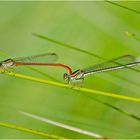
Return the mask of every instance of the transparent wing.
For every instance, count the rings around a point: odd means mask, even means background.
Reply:
[[[113,70],[113,68],[115,69],[119,68],[117,69],[126,68],[124,67],[119,67],[121,66],[125,66],[132,63],[136,62],[136,58],[134,56],[130,55],[125,55],[118,57],[108,61],[101,63],[100,64],[88,67],[81,70],[82,71],[86,74],[87,73],[97,72],[105,70],[108,71]]]
[[[33,55],[35,56],[24,57],[14,58],[13,60],[16,62],[44,62],[51,63],[57,60],[58,56],[54,53],[43,53],[45,54]]]

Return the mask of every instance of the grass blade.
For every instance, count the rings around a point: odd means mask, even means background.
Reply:
[[[62,137],[61,137],[51,134],[49,134],[45,132],[40,131],[27,128],[15,125],[3,122],[0,122],[0,126],[9,128],[14,129],[25,132],[34,134],[47,137],[55,139],[66,139]]]
[[[140,121],[140,117],[137,116],[133,114],[129,113],[126,111],[120,108],[105,102],[98,99],[92,96],[88,95],[87,96],[87,92],[86,95],[84,92],[83,96],[84,94],[87,98],[88,97],[93,100],[98,102],[99,103],[100,103],[106,106],[119,112],[125,115],[138,121]]]
[[[117,6],[130,11],[135,13],[140,14],[140,11],[127,7],[119,4],[112,1],[105,0],[105,2],[109,3],[113,5]]]
[[[72,126],[62,123],[51,120],[45,117],[46,118],[38,116],[33,114],[21,111],[20,112],[20,113],[26,116],[33,118],[37,120],[39,120],[52,125],[67,129],[78,133],[86,135],[97,138],[98,139],[108,139],[103,136],[99,134],[85,130],[79,129],[81,128],[77,128],[73,126]]]
[[[75,90],[79,91],[80,90],[81,92],[85,92],[98,95],[106,96],[118,99],[125,100],[129,101],[140,102],[140,98],[131,97],[129,96],[121,95],[114,93],[106,92],[92,89],[82,88],[79,89],[79,87],[73,87],[72,89]],[[34,77],[26,75],[15,73],[4,72],[3,74],[10,75],[8,76],[13,76],[23,79],[30,80],[36,82],[42,83],[54,86],[65,88],[69,88],[71,89],[71,85],[65,84],[58,82],[50,81]]]
[[[46,36],[35,33],[33,33],[31,34],[39,38],[44,39],[46,40],[60,45],[63,46],[67,47],[67,48],[75,50],[89,55],[92,56],[102,59],[101,57],[97,55],[92,53],[85,50],[80,49],[71,45],[64,43],[60,41],[55,40]]]
[[[132,38],[140,42],[140,38],[136,35],[137,34],[131,33],[127,31],[126,34],[127,35]]]

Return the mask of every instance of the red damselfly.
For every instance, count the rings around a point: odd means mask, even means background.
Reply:
[[[53,66],[62,67],[66,69],[67,69],[68,72],[71,76],[72,72],[72,71],[70,67],[66,65],[59,63],[53,63],[56,59],[57,61],[57,55],[54,53],[43,53],[45,54],[41,54],[27,57],[11,58],[5,60],[0,62],[0,69],[3,71],[10,71],[10,67],[11,68],[14,66],[23,66],[27,65],[34,66]]]

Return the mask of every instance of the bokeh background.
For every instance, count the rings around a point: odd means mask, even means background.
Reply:
[[[46,52],[53,52],[57,53],[59,57],[58,62],[66,64],[72,67],[74,70],[103,62],[101,59],[65,47],[33,36],[32,33],[36,33],[41,34],[70,45],[93,53],[104,58],[109,59],[126,54],[130,54],[140,57],[140,42],[129,36],[125,32],[135,33],[139,38],[140,34],[140,14],[106,2],[48,2],[25,2],[8,2],[0,1],[0,59],[2,60],[11,57],[29,56]],[[22,115],[17,111],[23,111],[39,115],[60,122],[75,126],[86,130],[95,132],[110,138],[126,138],[139,137],[140,128],[140,124],[139,120],[135,119],[130,116],[120,112],[92,99],[94,98],[120,108],[125,111],[137,116],[140,116],[140,112],[139,110],[140,104],[135,102],[122,100],[109,97],[88,94],[68,89],[46,85],[13,77],[8,76],[1,74],[0,77],[0,121],[50,133],[68,138],[92,138],[87,136],[83,135],[57,127],[32,119]],[[84,82],[84,87],[124,95],[140,98],[140,82],[139,73],[128,69],[120,71],[99,74],[87,77]],[[23,132],[8,128],[0,127],[0,138],[47,138],[37,135]],[[37,69],[62,82],[63,82],[63,75],[66,71],[62,68],[50,67],[36,67]],[[25,67],[20,67],[15,69],[15,72],[25,74],[44,79],[53,80]],[[140,2],[117,2],[117,3],[140,11]]]

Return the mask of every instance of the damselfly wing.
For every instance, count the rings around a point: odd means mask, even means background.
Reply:
[[[138,62],[137,59],[132,55],[125,55],[118,57],[107,61],[96,65],[94,65],[80,70],[84,73],[84,76],[86,76],[90,74],[96,74],[94,73],[104,72],[116,70],[127,68],[135,66],[139,64],[140,64],[139,60]]]

